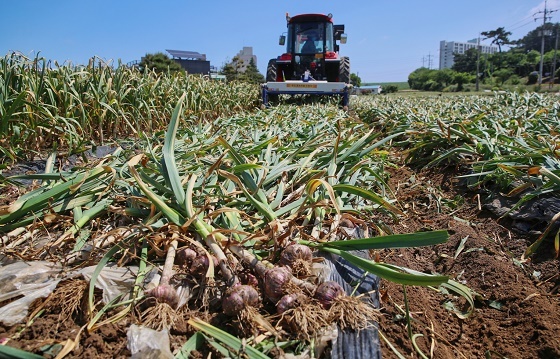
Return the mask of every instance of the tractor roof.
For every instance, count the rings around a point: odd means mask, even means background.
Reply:
[[[316,14],[299,14],[301,15],[296,15],[290,18],[289,17],[288,23],[292,23],[313,22],[333,22],[332,19],[332,15]]]

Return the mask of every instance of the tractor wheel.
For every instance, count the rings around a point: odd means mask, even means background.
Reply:
[[[266,80],[268,82],[276,82],[277,80],[277,67],[276,60],[274,59],[270,59],[267,67]]]
[[[274,59],[270,59],[267,67],[266,80],[268,82],[276,82],[277,80],[277,67],[276,60]],[[278,102],[278,95],[276,94],[269,94],[268,97],[269,102]]]
[[[350,83],[350,59],[347,57],[341,57],[341,60],[339,66],[339,82]]]

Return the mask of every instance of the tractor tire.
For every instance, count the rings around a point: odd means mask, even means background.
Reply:
[[[266,78],[266,82],[276,82],[277,80],[277,68],[276,59],[270,59],[267,68]],[[275,94],[269,94],[268,97],[268,101],[273,103],[277,103],[279,98],[279,95]]]
[[[341,57],[341,60],[339,66],[339,82],[343,82],[349,84],[350,82],[350,59],[347,57]]]
[[[276,59],[270,59],[267,68],[266,77],[266,81],[269,82],[276,82],[277,80],[277,68]]]

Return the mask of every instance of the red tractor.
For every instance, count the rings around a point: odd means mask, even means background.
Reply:
[[[269,100],[275,99],[281,94],[292,94],[337,95],[342,96],[342,106],[348,106],[348,92],[350,80],[350,62],[348,57],[340,57],[338,53],[339,49],[338,41],[343,44],[347,42],[344,32],[344,25],[334,25],[331,14],[302,14],[291,17],[286,13],[287,25],[287,35],[281,35],[279,44],[286,47],[286,52],[277,58],[269,61],[267,69],[266,79],[267,83],[263,84],[263,104],[267,107]]]

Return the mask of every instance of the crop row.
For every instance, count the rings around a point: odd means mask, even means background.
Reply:
[[[200,122],[253,108],[257,105],[259,93],[257,87],[235,82],[226,84],[213,81],[206,77],[178,73],[173,75],[150,72],[141,73],[136,69],[120,65],[114,69],[93,57],[87,66],[58,66],[54,69],[42,58],[28,59],[14,53],[0,59],[0,146],[4,160],[26,156],[32,150],[38,151],[53,147],[76,152],[83,151],[86,146],[99,145],[118,139],[148,135],[165,130],[174,107],[180,97],[186,92],[184,121]]]

